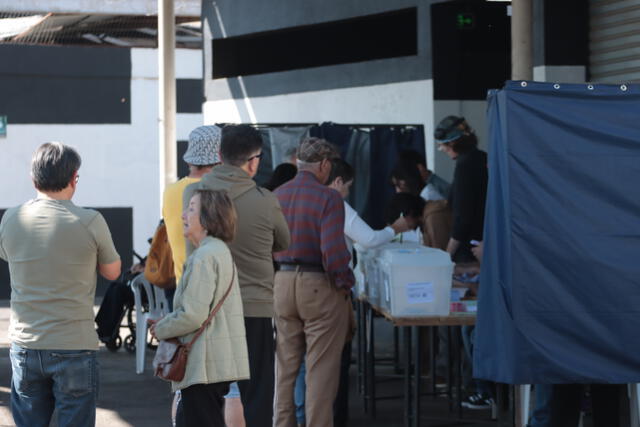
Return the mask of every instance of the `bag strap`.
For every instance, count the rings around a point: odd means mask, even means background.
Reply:
[[[211,312],[207,319],[195,334],[191,341],[185,345],[189,351],[191,347],[205,329],[211,322],[213,318],[219,310],[231,291],[236,271],[236,267],[232,258],[232,263],[233,269],[232,274],[231,281],[225,293],[220,301],[216,305]]]

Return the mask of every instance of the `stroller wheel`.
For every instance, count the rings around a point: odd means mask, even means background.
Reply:
[[[126,351],[130,353],[134,353],[136,350],[136,346],[135,339],[133,335],[129,335],[125,338],[124,343],[124,347]]]
[[[121,346],[122,345],[122,341],[121,337],[118,335],[111,340],[105,343],[105,345],[109,350],[114,352],[118,350]]]

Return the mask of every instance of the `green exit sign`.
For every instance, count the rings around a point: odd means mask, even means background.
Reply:
[[[1,116],[0,114],[0,137],[6,137],[7,131],[7,116]]]
[[[458,13],[456,16],[456,25],[458,29],[471,29],[475,27],[475,18],[473,14],[471,13],[465,12],[467,13],[462,12],[464,13]]]

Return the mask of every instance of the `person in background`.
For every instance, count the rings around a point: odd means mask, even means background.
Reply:
[[[224,395],[228,392],[230,382],[249,378],[249,365],[240,292],[234,262],[227,244],[234,239],[236,226],[236,214],[233,204],[224,191],[197,190],[192,197],[187,208],[183,214],[184,234],[196,249],[188,258],[174,298],[174,310],[162,319],[150,321],[150,334],[160,340],[178,337],[182,343],[189,342],[230,288],[228,295],[209,325],[191,347],[183,381],[172,381],[172,391],[181,390],[181,401],[182,409],[176,419],[176,427],[225,426],[223,411]]]
[[[274,254],[275,261],[279,263],[280,269],[275,275],[274,303],[277,332],[277,383],[275,426],[280,427],[295,426],[294,384],[306,350],[306,421],[309,426],[333,426],[332,406],[338,389],[341,354],[349,331],[348,311],[350,302],[348,295],[354,283],[354,276],[349,264],[351,258],[344,239],[344,203],[338,192],[325,186],[332,168],[331,160],[339,157],[336,148],[326,140],[306,137],[300,144],[297,157],[298,173],[294,179],[279,187],[275,192],[281,205],[291,233],[291,244],[287,250]]]
[[[264,187],[270,191],[274,191],[278,187],[294,178],[297,172],[297,168],[294,164],[288,163],[282,163],[275,168],[271,177]]]
[[[227,125],[222,130],[220,150],[222,165],[217,166],[198,183],[190,185],[185,191],[185,197],[190,196],[195,188],[226,191],[233,202],[238,216],[236,237],[229,245],[238,269],[244,312],[251,378],[238,383],[246,424],[252,427],[271,427],[273,418],[273,404],[275,384],[275,347],[273,323],[274,309],[274,279],[273,252],[288,248],[290,239],[288,226],[277,199],[270,191],[257,186],[253,178],[257,173],[262,155],[262,138],[256,129],[248,125]]]
[[[351,254],[355,242],[366,249],[372,248],[389,242],[398,234],[408,230],[406,218],[400,216],[390,225],[381,230],[373,230],[346,201],[355,176],[354,171],[350,164],[341,159],[333,159],[331,172],[328,181],[328,187],[338,191],[344,201],[345,215],[344,231],[346,243]],[[348,419],[348,374],[351,358],[351,338],[345,345],[343,350],[340,369],[340,381],[337,395],[334,404],[334,426],[339,427],[346,426]],[[296,418],[299,425],[305,425],[305,379],[306,365],[303,359],[296,383],[295,388]]]
[[[373,230],[346,201],[349,195],[354,178],[354,171],[350,164],[341,159],[332,159],[332,169],[328,181],[328,187],[334,189],[339,192],[344,201],[345,215],[345,222],[344,231],[348,249],[351,251],[355,242],[366,249],[375,247],[391,241],[396,235],[401,233],[410,229],[406,219],[399,215],[388,226],[381,230]]]
[[[163,194],[162,214],[165,224],[173,261],[176,284],[180,282],[185,262],[187,258],[186,249],[186,242],[183,232],[182,212],[183,194],[187,186],[200,180],[202,176],[211,171],[213,167],[220,163],[219,155],[220,143],[220,128],[216,126],[201,126],[196,128],[189,134],[188,147],[183,157],[183,161],[188,164],[189,174],[176,182],[167,186]],[[173,299],[176,289],[163,289],[171,312],[173,308]],[[176,413],[178,409],[179,393],[176,393],[172,407],[172,413]],[[233,408],[233,402],[227,408]]]
[[[99,212],[78,207],[71,200],[77,190],[81,160],[75,149],[57,142],[42,144],[36,151],[31,162],[31,177],[37,192],[36,198],[5,212],[0,223],[0,257],[9,263],[11,288],[10,357],[12,369],[11,396],[11,410],[17,427],[48,426],[55,410],[58,426],[95,426],[96,402],[98,390],[98,363],[96,357],[98,342],[94,321],[93,307],[98,273],[108,280],[115,280],[120,276],[121,263],[106,222]]]
[[[200,126],[192,131],[189,135],[188,147],[183,157],[189,168],[189,175],[166,187],[163,196],[162,214],[167,230],[167,235],[173,258],[176,283],[180,281],[185,261],[187,257],[185,239],[183,235],[182,212],[183,191],[188,185],[199,181],[203,175],[211,171],[213,167],[220,163],[219,153],[220,145],[220,128],[216,126]],[[170,309],[172,308],[173,296],[176,289],[164,289]]]
[[[412,164],[420,175],[422,188],[419,195],[426,201],[432,201],[447,199],[449,195],[451,185],[445,180],[427,168],[426,163],[423,156],[414,150],[404,150],[399,153],[398,163],[410,168]]]
[[[487,156],[485,152],[478,149],[476,135],[463,117],[448,116],[439,123],[434,132],[434,136],[440,150],[456,161],[452,186],[449,201],[453,214],[452,232],[446,249],[457,263],[475,259],[471,253],[471,240],[482,241],[484,218],[484,212],[488,181]]]
[[[424,185],[422,178],[414,160],[400,157],[391,172],[391,185],[393,186],[396,193],[407,193],[417,195],[419,195]]]

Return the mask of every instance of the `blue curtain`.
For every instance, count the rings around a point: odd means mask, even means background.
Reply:
[[[486,209],[485,236],[474,359],[474,377],[506,383],[631,383],[640,381],[640,209],[640,86],[508,82],[503,90],[490,92],[488,101],[489,139],[489,184]]]

